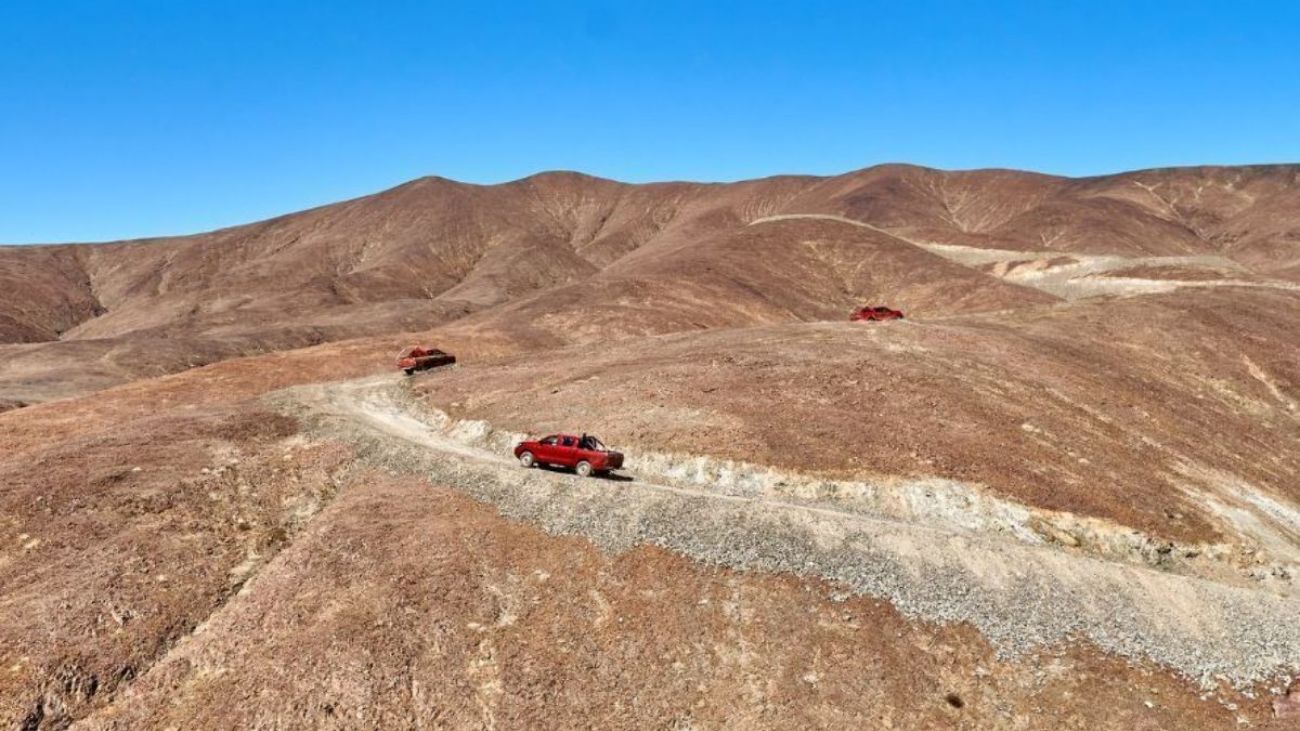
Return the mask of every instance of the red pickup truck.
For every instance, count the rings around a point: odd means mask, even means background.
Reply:
[[[905,314],[901,311],[882,306],[870,306],[860,308],[852,313],[850,317],[850,321],[879,321],[899,319],[903,319]]]
[[[520,442],[514,449],[514,454],[523,466],[548,465],[574,469],[579,476],[585,477],[608,472],[623,467],[623,453],[609,450],[595,436],[585,435],[579,436],[564,434],[548,435],[540,440]]]
[[[397,367],[409,376],[414,374],[418,370],[424,370],[442,366],[454,364],[456,360],[455,356],[435,348],[418,346],[409,346],[398,353]]]

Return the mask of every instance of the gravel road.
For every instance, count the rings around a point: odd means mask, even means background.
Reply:
[[[271,397],[280,408],[300,417],[318,437],[352,442],[364,464],[396,472],[420,474],[493,505],[505,516],[539,526],[553,534],[585,536],[606,551],[621,552],[639,544],[654,544],[706,563],[735,569],[793,573],[824,578],[852,592],[888,600],[905,615],[931,622],[971,622],[1008,657],[1072,639],[1085,639],[1118,656],[1161,663],[1210,687],[1224,680],[1241,687],[1300,673],[1300,602],[1294,598],[1028,544],[1011,538],[921,523],[878,518],[826,507],[693,489],[638,480],[581,479],[567,473],[523,469],[507,455],[477,447],[456,435],[454,427],[413,406],[396,379],[384,377],[288,389]]]

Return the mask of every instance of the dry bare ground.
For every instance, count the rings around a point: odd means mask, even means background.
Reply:
[[[0,648],[0,723],[24,729],[83,728],[1293,728],[1300,717],[1298,591],[1300,564],[1300,181],[1296,167],[1162,169],[1079,181],[1010,171],[946,172],[888,165],[832,178],[785,177],[731,184],[626,185],[573,174],[549,174],[487,188],[428,178],[373,196],[199,237],[90,246],[0,248]],[[630,455],[624,480],[589,480],[516,466],[507,449],[522,433],[595,431]],[[426,340],[459,354],[459,366],[404,379],[386,374],[400,345]],[[854,305],[899,305],[907,321],[864,325],[843,321]]]

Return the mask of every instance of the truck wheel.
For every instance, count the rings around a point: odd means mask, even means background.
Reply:
[[[410,376],[414,374],[415,370],[414,368],[408,368],[403,370],[407,376]]]
[[[589,477],[593,472],[592,465],[588,462],[584,460],[579,462],[576,466],[575,470],[578,476],[583,477]]]
[[[535,464],[535,456],[530,452],[526,451],[520,454],[519,460],[522,466],[526,468],[532,468]]]

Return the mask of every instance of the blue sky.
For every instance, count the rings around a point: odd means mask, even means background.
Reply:
[[[247,1],[11,0],[0,4],[0,243],[83,241],[193,232],[246,222],[378,190],[427,173],[486,184],[549,169],[574,169],[627,181],[674,179],[731,180],[788,172],[830,174],[895,160],[947,168],[1006,167],[1079,175],[1170,165],[1300,161],[1300,2],[1093,2],[588,2],[584,3]]]

